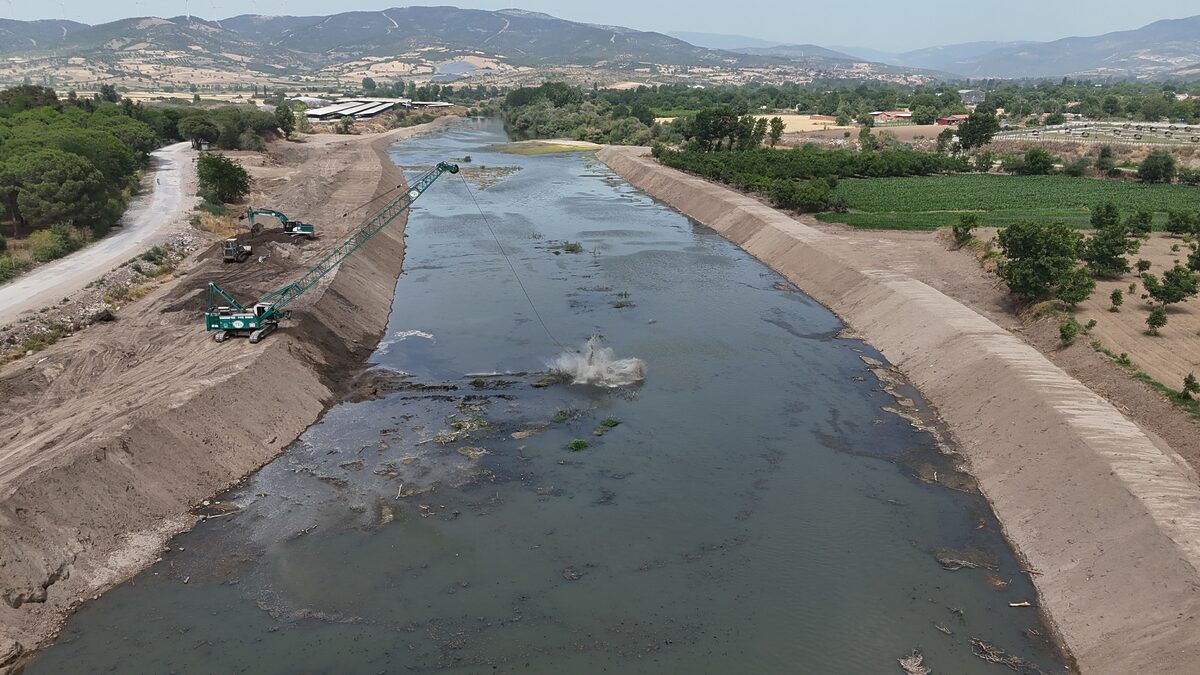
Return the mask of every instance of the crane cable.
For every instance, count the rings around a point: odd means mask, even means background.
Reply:
[[[512,261],[475,197],[465,177],[460,173],[459,175],[467,192],[496,243],[500,252],[505,259],[522,292],[525,296],[535,316],[551,341],[561,349],[566,350],[568,348],[555,337],[542,317],[520,277]]]
[[[355,212],[360,210],[373,203],[391,195],[398,190],[407,188],[406,184],[403,183],[393,188],[389,189],[377,196],[343,213],[341,217],[344,218]]]

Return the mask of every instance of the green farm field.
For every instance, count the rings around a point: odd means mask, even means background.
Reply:
[[[836,222],[862,228],[928,230],[953,225],[962,213],[976,213],[981,226],[998,227],[1028,219],[1062,221],[1078,227],[1089,226],[1091,207],[1107,200],[1115,202],[1123,213],[1144,209],[1156,212],[1155,224],[1162,224],[1169,209],[1200,209],[1200,187],[1181,185],[1154,185],[1130,182],[1061,176],[1015,176],[964,174],[923,177],[861,179],[844,179],[838,185],[837,194],[847,199],[850,213],[821,213],[816,218],[825,222]]]

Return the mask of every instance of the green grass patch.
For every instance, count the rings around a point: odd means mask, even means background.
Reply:
[[[1171,388],[1156,380],[1144,371],[1137,370],[1131,373],[1137,379],[1166,398],[1176,406],[1182,409],[1195,419],[1200,421],[1200,401]],[[1091,344],[1092,349],[1103,354],[1112,360],[1115,364],[1129,371],[1134,371],[1134,365],[1127,353],[1116,354],[1110,350],[1102,346],[1099,340],[1093,340]]]
[[[567,444],[567,448],[573,451],[580,451],[586,449],[591,446],[588,441],[581,439],[574,439]]]
[[[1061,221],[1077,227],[1088,227],[1090,220],[1090,208],[1110,199],[1126,213],[1144,209],[1156,212],[1155,226],[1162,227],[1167,209],[1200,209],[1200,189],[1184,185],[1163,185],[1061,176],[1007,176],[986,174],[958,174],[923,177],[857,179],[841,180],[835,194],[845,199],[850,211],[846,213],[822,213],[817,216],[821,221],[842,223],[856,227],[881,229],[930,230],[953,225],[962,213],[976,213],[981,227],[1002,227],[1018,221],[1031,219]]]
[[[1159,382],[1146,373],[1138,370],[1134,375],[1138,380],[1144,383],[1168,399],[1176,406],[1186,411],[1196,420],[1200,420],[1200,402],[1173,389]]]

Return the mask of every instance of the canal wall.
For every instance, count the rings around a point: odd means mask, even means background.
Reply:
[[[72,610],[155,561],[170,538],[195,524],[194,508],[269,462],[310,426],[338,397],[346,377],[369,357],[385,330],[404,256],[404,213],[293,306],[290,325],[254,346],[241,339],[218,346],[196,326],[204,298],[202,277],[220,257],[220,242],[194,258],[186,276],[144,299],[140,313],[121,313],[117,322],[97,325],[39,354],[40,360],[4,373],[0,399],[12,407],[0,443],[0,673],[8,672],[55,636]],[[321,254],[336,245],[363,217],[337,218],[404,182],[403,172],[387,155],[395,141],[447,125],[449,117],[435,123],[341,143],[334,148],[310,152],[320,160],[304,165],[282,189],[311,189],[322,211]],[[274,288],[316,260],[314,256],[284,267],[279,277],[257,279],[262,289]]]
[[[1200,658],[1200,490],[1195,473],[1171,449],[1143,431],[1102,398],[1053,364],[1034,348],[966,306],[856,247],[853,240],[822,232],[736,191],[657,164],[643,149],[611,147],[597,157],[638,189],[713,229],[790,280],[835,313],[900,369],[920,390],[952,432],[966,465],[993,506],[1009,541],[1026,562],[1048,622],[1084,673],[1194,673]],[[1031,611],[1000,606],[995,611]]]

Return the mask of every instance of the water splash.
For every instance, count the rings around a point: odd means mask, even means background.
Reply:
[[[411,337],[419,337],[430,341],[436,344],[436,337],[429,333],[418,330],[405,330],[396,332],[389,338],[382,340],[377,347],[378,353],[383,354],[389,353],[392,346]]]
[[[617,359],[612,348],[601,346],[602,337],[593,335],[580,350],[562,353],[547,365],[551,373],[561,376],[575,384],[591,385],[612,388],[634,384],[643,381],[645,376],[645,362],[637,358]]]

